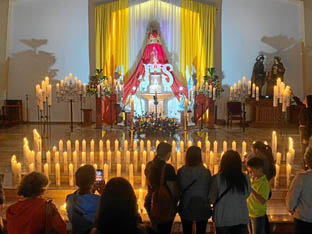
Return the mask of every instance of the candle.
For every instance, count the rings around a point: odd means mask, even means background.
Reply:
[[[155,156],[154,157],[154,153],[152,150],[149,155],[149,161],[152,161],[153,160]],[[173,157],[170,157],[169,161],[171,162],[171,158]]]
[[[83,97],[86,97],[87,91],[86,93],[87,87],[86,89],[86,84],[83,84]]]
[[[115,143],[115,151],[116,153],[119,149],[119,142],[116,138]]]
[[[213,99],[215,102],[216,98],[216,88],[214,86],[213,91]]]
[[[252,88],[252,98],[255,98],[256,96],[256,87],[255,83],[253,83]]]
[[[141,187],[144,188],[145,186],[145,178],[146,180],[145,175],[145,164],[142,164],[141,167]]]
[[[63,154],[63,167],[64,173],[67,173],[68,171],[68,154],[69,153],[65,152]]]
[[[147,153],[145,150],[143,153],[142,160],[142,164],[146,164],[147,160]]]
[[[84,164],[85,166],[86,162],[86,152],[82,152],[81,155],[81,160],[82,164]]]
[[[99,153],[99,162],[100,166],[99,164],[100,169],[103,169],[104,161],[104,153],[105,152],[101,151]]]
[[[73,165],[71,162],[68,167],[69,175],[69,186],[74,186],[74,174]]]
[[[98,168],[97,164],[95,164],[97,163],[93,164],[94,169],[97,170]]]
[[[256,90],[256,101],[259,101],[259,87],[257,85]]]
[[[49,165],[51,164],[45,163],[44,166],[44,172],[45,176],[49,179]]]
[[[59,152],[57,152],[59,151],[55,152],[54,157],[54,161],[55,165],[57,163],[59,163]]]
[[[94,145],[95,143],[93,139],[90,141],[90,151],[92,152],[96,151],[94,149]]]
[[[117,166],[117,177],[121,177],[121,164],[118,163]]]
[[[127,151],[126,154],[126,165],[129,165],[130,163],[130,151]]]
[[[50,151],[47,151],[46,154],[46,163],[49,165],[51,165],[51,155]],[[51,167],[49,167],[49,173],[51,173]]]
[[[206,152],[210,152],[210,141],[206,140],[205,144]]]
[[[70,85],[72,85],[72,73],[69,73],[69,77]]]
[[[198,141],[197,144],[197,145],[200,149],[202,146],[201,141]]]
[[[291,164],[291,153],[289,152],[287,152],[286,157],[286,165]]]
[[[210,167],[209,165],[210,170],[213,170],[214,166],[214,156],[215,156],[214,152],[210,151],[210,162],[209,163]]]
[[[13,178],[13,183],[15,183],[17,179],[17,164],[16,157],[14,154],[11,158],[11,167]]]
[[[79,140],[76,140],[75,143],[75,150],[78,154],[79,150]]]
[[[97,85],[97,97],[100,98],[101,92],[100,85]]]
[[[274,88],[273,103],[273,107],[277,107],[278,105],[278,88],[275,84]]]
[[[36,171],[35,170],[34,163],[30,163],[29,166],[29,173]]]
[[[214,141],[214,153],[217,154],[218,149],[218,145],[217,141]]]
[[[238,96],[237,95],[237,85],[238,84],[234,83],[233,88],[234,93],[234,97]]]
[[[286,170],[287,175],[286,173],[287,181],[287,189],[289,187],[291,180],[291,174],[292,166],[289,164],[287,164],[287,169],[286,167],[287,172]]]
[[[227,142],[225,141],[223,141],[223,152],[226,152],[227,150]]]
[[[49,84],[47,88],[48,96],[48,106],[51,106],[52,104],[52,86]]]
[[[122,152],[118,151],[116,153],[116,162],[117,164],[121,164],[121,153]]]
[[[59,186],[57,187],[61,186],[61,182],[60,171],[60,165],[61,164],[57,163],[55,165],[55,174],[56,186]]]
[[[127,152],[128,150],[128,141],[126,139],[124,142],[124,152]]]
[[[272,150],[273,156],[275,156],[277,151],[277,138],[276,131],[273,131],[272,134]]]
[[[251,85],[251,81],[248,81],[248,95],[251,95],[251,90],[252,86]]]
[[[281,154],[282,153],[278,152],[276,154],[276,163],[277,165],[281,165]]]
[[[103,141],[101,139],[99,142],[99,152],[102,152],[103,150]]]
[[[104,178],[106,182],[107,182],[109,178],[108,175],[108,165],[106,164],[104,164]]]
[[[219,165],[214,165],[214,175],[217,174],[219,169]]]
[[[134,141],[133,144],[133,151],[137,151],[137,141]]]
[[[246,89],[246,77],[243,77],[243,91],[247,90]]]
[[[37,152],[36,159],[36,168],[38,172],[42,172],[42,157],[41,152]]]
[[[93,165],[94,163],[94,152],[90,152],[90,164]]]
[[[192,145],[192,141],[188,141],[188,147],[189,149]]]
[[[63,140],[60,140],[59,143],[59,152],[63,152]]]
[[[147,142],[147,152],[148,154],[151,150],[151,142],[149,139]]]
[[[78,156],[76,151],[74,151],[73,154],[73,159],[74,171],[76,171],[78,167]]]
[[[181,165],[182,163],[182,159],[181,152],[177,152],[177,170]]]
[[[138,153],[139,152],[135,151],[133,153],[133,159],[134,169],[137,173],[138,169]]]
[[[274,179],[274,187],[277,188],[279,184],[279,179],[280,169],[280,165],[276,164],[275,166],[276,170],[276,175]]]
[[[233,87],[230,87],[230,101],[232,101],[233,95]]]
[[[144,142],[142,139],[140,142],[140,152],[141,154],[144,150]]]
[[[86,152],[86,141],[84,138],[82,141],[82,152]]]
[[[232,144],[232,150],[236,151],[236,141],[233,141]]]
[[[110,140],[107,140],[106,143],[106,150],[107,152],[110,151]]]
[[[184,151],[184,141],[180,141],[180,152],[183,153]]]
[[[67,142],[67,151],[69,155],[71,152],[71,142],[69,139]]]
[[[129,170],[129,180],[131,185],[134,186],[134,180],[133,182],[134,177],[133,172],[133,164],[130,164],[129,167],[128,172]]]
[[[109,167],[109,171],[111,172],[111,151],[108,151],[107,154],[107,163]]]
[[[246,154],[244,153],[247,153],[246,149],[247,151],[247,145],[245,141],[243,141],[242,144],[242,156]]]

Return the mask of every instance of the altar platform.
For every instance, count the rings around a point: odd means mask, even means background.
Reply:
[[[201,141],[205,142],[208,138],[209,142],[219,141],[219,148],[222,148],[222,143],[225,139],[228,143],[228,148],[230,148],[230,142],[235,140],[237,144],[237,151],[241,151],[241,142],[246,140],[248,152],[253,141],[266,141],[271,145],[271,135],[273,129],[263,128],[247,128],[244,133],[239,127],[230,128],[218,126],[213,129],[209,129],[205,125],[203,130],[193,129],[188,132],[188,139],[194,143]],[[18,160],[22,162],[23,148],[23,138],[32,139],[32,129],[39,127],[35,124],[24,124],[15,127],[4,129],[0,129],[0,174],[3,175],[10,173],[10,159],[13,154],[17,155]],[[272,199],[268,202],[268,213],[272,229],[277,233],[292,233],[292,218],[289,214],[286,209],[284,200],[287,192],[286,183],[286,170],[285,165],[281,165],[281,172],[280,183],[279,187],[273,189]],[[104,129],[96,129],[94,125],[93,127],[82,127],[81,134],[77,133],[73,133],[70,138],[72,142],[76,139],[80,140],[84,139],[89,143],[92,138],[97,142],[101,140],[105,141],[110,140],[113,147],[113,142],[117,139],[121,142],[126,139],[130,142],[128,129],[121,127],[112,129],[108,127]],[[63,207],[66,195],[74,191],[75,187],[68,187],[68,178],[62,176],[62,187],[55,187],[55,182],[51,180],[51,185],[46,193],[46,197],[52,198],[66,220],[66,215]],[[292,136],[296,152],[293,169],[293,175],[302,169],[302,161],[299,140],[299,135],[296,127],[287,129],[287,136],[279,136],[280,143],[281,147],[278,151],[282,151],[283,146],[288,144],[286,138]],[[52,148],[53,145],[58,145],[59,139],[63,139],[64,142],[69,139],[68,135],[65,135],[65,130],[69,125],[56,123],[51,125],[51,137],[46,141],[47,145],[42,146]],[[156,140],[163,141],[165,140],[169,142],[175,140],[179,147],[179,141],[184,139],[183,131],[177,133],[174,139],[169,137],[163,136],[158,136],[150,137],[152,148],[154,150]],[[14,202],[18,199],[15,186],[5,188],[6,200],[6,206]],[[139,170],[134,175],[134,185],[137,195],[139,195],[140,183],[141,176]],[[174,233],[181,233],[181,224],[178,214],[175,221]],[[149,221],[144,211],[142,215],[144,221]],[[122,176],[127,177],[125,170],[122,170]],[[112,168],[116,168],[116,164],[112,163]],[[116,169],[112,169],[112,177],[114,174]],[[213,228],[211,224],[210,232],[213,233]],[[123,168],[126,165],[122,163]]]

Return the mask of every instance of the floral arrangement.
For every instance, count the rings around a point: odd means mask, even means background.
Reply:
[[[161,115],[156,118],[156,117],[153,113],[147,114],[147,113],[144,115],[135,117],[134,122],[134,134],[140,135],[145,134],[146,136],[151,135],[164,135],[173,136],[176,132],[180,125],[179,124],[175,118],[161,117]]]
[[[212,87],[216,88],[216,97],[220,96],[220,95],[224,90],[218,75],[216,73],[216,68],[211,67],[213,68],[207,68],[207,75],[202,78],[204,79],[203,84],[201,90],[205,90],[206,81],[207,83],[208,81],[208,85],[212,85]]]
[[[87,93],[91,95],[97,95],[97,85],[101,84],[101,89],[103,88],[102,92],[105,96],[110,97],[112,93],[112,92],[109,85],[108,84],[108,79],[107,77],[103,75],[103,69],[96,69],[95,74],[96,75],[91,76],[89,80],[89,83],[87,87]]]

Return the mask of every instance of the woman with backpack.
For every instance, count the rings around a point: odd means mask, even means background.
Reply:
[[[247,199],[251,192],[250,178],[242,172],[242,163],[238,151],[228,150],[222,157],[219,171],[212,179],[209,195],[210,201],[214,206],[213,219],[216,230],[216,234],[245,234],[247,229],[247,225],[249,222],[249,217],[247,205]]]
[[[201,150],[198,146],[191,146],[186,153],[186,162],[184,166],[178,170],[178,180],[179,186],[182,192],[180,199],[179,214],[181,218],[183,230],[183,234],[192,234],[192,225],[194,220],[196,223],[196,234],[205,234],[208,220],[211,215],[210,206],[208,199],[209,188],[210,184],[211,176],[210,170],[205,168],[202,161]]]
[[[171,151],[172,147],[169,143],[161,142],[157,147],[157,153],[154,159],[147,164],[145,171],[148,192],[145,198],[145,203],[144,205],[151,221],[157,233],[162,234],[170,234],[176,212],[176,205],[179,198],[179,190],[177,182],[177,177],[174,169],[172,165],[166,163],[169,159],[171,155]]]

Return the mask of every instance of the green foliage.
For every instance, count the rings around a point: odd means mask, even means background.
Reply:
[[[220,80],[219,77],[216,72],[216,68],[212,67],[213,68],[207,68],[207,75],[203,77],[204,81],[202,85],[202,89],[200,90],[205,90],[205,83],[208,82],[208,85],[211,85],[216,88],[216,96],[218,97],[224,90]]]
[[[87,93],[90,95],[96,95],[97,93],[97,85],[103,83],[105,83],[105,80],[108,81],[108,79],[107,77],[103,75],[103,69],[96,69],[95,74],[96,75],[91,76],[89,80],[89,83],[87,87]],[[105,85],[104,88],[104,95],[110,97],[112,93],[112,92],[109,85]]]

